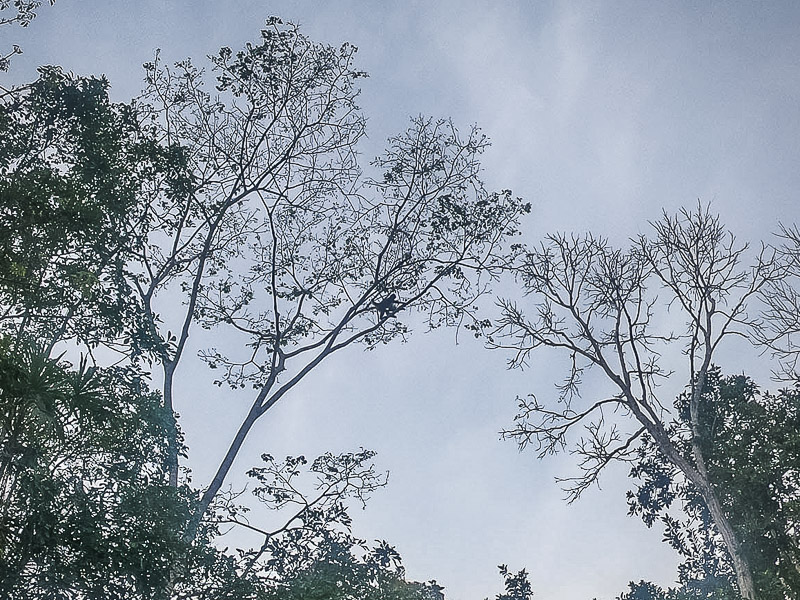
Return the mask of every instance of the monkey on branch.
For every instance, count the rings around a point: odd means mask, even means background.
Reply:
[[[379,321],[382,321],[394,316],[399,312],[400,308],[397,301],[397,297],[394,292],[385,298],[377,302],[373,301],[373,305],[377,312]]]

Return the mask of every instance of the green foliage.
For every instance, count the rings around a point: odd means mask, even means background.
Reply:
[[[211,540],[224,526],[244,527],[263,536],[263,543],[258,550],[241,550],[235,559],[229,554],[235,577],[220,588],[219,593],[228,594],[231,587],[249,585],[252,596],[269,600],[285,599],[396,600],[443,600],[442,589],[435,582],[421,583],[407,581],[399,553],[386,542],[380,541],[373,545],[353,535],[348,507],[352,501],[364,506],[371,493],[386,484],[386,475],[376,472],[371,462],[375,452],[363,450],[335,455],[327,453],[310,462],[304,456],[288,457],[281,462],[266,454],[262,456],[263,465],[252,469],[247,473],[254,481],[253,496],[271,512],[265,520],[281,524],[269,531],[257,527],[246,515],[252,509],[233,503],[237,496],[216,503],[212,514],[205,522],[205,533]],[[196,582],[185,588],[196,597],[199,587]]]
[[[785,389],[776,394],[760,393],[754,383],[744,375],[723,377],[718,369],[711,369],[699,405],[699,440],[707,472],[726,513],[742,542],[742,548],[751,564],[759,598],[781,600],[798,597],[800,586],[800,540],[797,535],[800,512],[800,472],[797,467],[800,448],[800,389]],[[659,520],[665,526],[665,540],[684,558],[679,570],[680,581],[693,591],[692,598],[718,598],[732,593],[733,574],[731,565],[705,504],[693,486],[677,475],[677,471],[656,452],[650,439],[645,439],[630,475],[640,481],[636,491],[628,493],[630,513],[639,515],[649,527]],[[675,401],[679,417],[671,426],[685,440],[684,453],[690,453],[688,399],[684,393]],[[687,517],[682,520],[669,510],[677,499]]]
[[[532,587],[529,581],[527,571],[523,569],[515,573],[509,571],[506,565],[499,565],[499,570],[504,579],[505,592],[496,596],[496,600],[531,600],[533,595]]]
[[[130,369],[95,369],[83,363],[76,369],[45,355],[31,345],[11,345],[6,337],[0,343],[0,529],[0,595],[5,598],[63,598],[80,597],[127,598],[137,594],[148,595],[163,586],[169,572],[170,559],[182,545],[179,532],[189,510],[184,491],[168,487],[159,465],[166,445],[165,418],[157,395],[149,392],[140,374]]]
[[[664,590],[658,586],[649,582],[641,581],[637,583],[630,582],[629,586],[629,592],[621,594],[617,600],[668,600],[668,596]]]
[[[121,335],[134,312],[123,271],[130,251],[137,244],[128,232],[140,185],[137,168],[149,146],[140,140],[136,118],[130,106],[112,104],[108,98],[108,82],[103,79],[74,77],[54,67],[43,67],[38,80],[0,103],[0,305],[4,306],[0,326],[8,333],[42,340],[46,346],[61,339],[76,339],[92,344]]]
[[[475,126],[462,134],[451,121],[418,117],[404,133],[389,139],[387,151],[372,163],[379,177],[363,176],[357,145],[365,132],[366,120],[356,102],[363,73],[354,66],[356,49],[347,43],[335,48],[312,41],[295,25],[272,18],[256,40],[238,51],[225,47],[209,58],[213,67],[205,72],[188,59],[169,64],[158,55],[145,66],[147,86],[136,104],[145,132],[165,148],[179,149],[186,160],[186,194],[171,195],[163,186],[173,178],[154,179],[145,197],[138,268],[130,270],[148,321],[148,330],[161,340],[158,358],[164,370],[164,399],[171,406],[176,373],[185,370],[187,339],[197,326],[214,331],[216,346],[203,348],[198,355],[215,373],[214,384],[250,397],[251,407],[204,492],[186,534],[191,536],[217,498],[238,454],[255,423],[279,401],[284,401],[322,361],[359,342],[371,349],[409,334],[407,315],[417,312],[429,328],[473,321],[477,298],[489,292],[487,281],[499,276],[506,261],[501,252],[507,237],[518,234],[518,220],[531,208],[507,191],[491,194],[480,179],[480,156],[489,143]],[[377,308],[389,297],[397,302],[390,319]],[[172,477],[177,480],[178,452],[172,453]],[[159,314],[169,315],[170,323],[160,322]]]
[[[383,542],[372,548],[363,547],[357,548],[335,540],[326,540],[322,548],[321,558],[284,585],[280,585],[267,596],[272,600],[443,600],[442,588],[434,582],[420,583],[406,581],[399,555],[395,549]],[[358,558],[354,553],[355,549],[361,550],[362,557]]]
[[[707,580],[693,581],[681,587],[664,589],[650,582],[641,581],[637,583],[630,582],[629,591],[618,596],[616,600],[738,600],[739,596],[733,591],[727,581],[722,582],[712,579]]]
[[[265,455],[265,465],[252,470],[255,497],[281,516],[280,508],[299,507],[276,532],[267,533],[261,550],[233,553],[213,546],[223,525],[247,523],[240,506],[217,504],[191,545],[182,538],[195,497],[187,487],[169,487],[163,460],[167,447],[168,418],[157,394],[150,392],[140,373],[131,368],[97,369],[83,363],[76,368],[47,356],[30,346],[12,345],[6,337],[0,345],[0,561],[0,596],[9,600],[47,598],[183,598],[195,600],[301,598],[432,600],[442,599],[439,586],[406,581],[398,552],[383,541],[372,547],[350,534],[351,521],[344,502],[349,497],[362,502],[386,480],[368,464],[375,453],[364,450],[339,456],[323,455],[309,465],[303,457],[290,457],[280,463]],[[306,486],[296,479],[306,470],[317,476],[317,497],[304,497],[297,491]]]
[[[450,121],[417,118],[375,163],[384,179],[363,178],[356,147],[367,123],[356,103],[361,72],[353,68],[354,46],[334,48],[312,42],[293,26],[271,18],[259,41],[236,53],[225,47],[212,59],[216,94],[206,92],[205,74],[186,60],[167,68],[157,59],[146,66],[147,90],[134,104],[112,104],[105,79],[76,77],[55,67],[41,68],[38,81],[0,96],[0,397],[4,414],[0,440],[0,596],[12,598],[129,598],[188,599],[356,598],[438,600],[444,597],[438,584],[408,582],[397,551],[383,541],[373,546],[352,535],[349,501],[364,502],[386,479],[373,468],[371,451],[319,457],[308,469],[318,492],[305,494],[295,484],[308,465],[302,456],[280,462],[265,454],[264,464],[251,470],[254,497],[284,524],[271,532],[243,517],[247,509],[220,490],[232,460],[222,466],[202,496],[177,483],[181,440],[172,409],[172,381],[192,326],[232,326],[251,358],[210,349],[200,354],[230,387],[260,389],[252,413],[259,417],[331,353],[359,341],[371,349],[409,331],[397,318],[376,319],[375,303],[393,293],[404,311],[419,309],[431,327],[462,323],[504,264],[499,248],[529,207],[506,191],[490,194],[479,179],[479,156],[488,143],[475,127],[463,136]],[[234,551],[216,547],[228,527],[242,527],[263,536],[261,547]],[[109,348],[121,352],[123,367],[101,368],[83,358],[76,367],[53,355],[55,346],[103,360]],[[159,360],[164,368],[164,397],[150,392],[139,358]],[[526,573],[505,573],[508,600],[531,597]],[[157,303],[188,299],[176,327],[165,327]]]
[[[241,589],[234,562],[214,548],[207,536],[190,548],[182,536],[195,496],[189,488],[169,486],[163,466],[168,439],[176,430],[160,396],[150,391],[146,378],[133,367],[97,368],[83,358],[77,368],[52,355],[54,344],[65,343],[76,353],[76,342],[88,349],[127,338],[122,348],[128,356],[143,349],[146,332],[139,325],[140,312],[126,283],[126,269],[139,244],[135,224],[144,181],[169,174],[168,192],[182,194],[181,153],[159,146],[143,135],[131,106],[111,104],[105,79],[75,77],[48,66],[34,83],[6,95],[0,107],[0,489],[0,595],[4,598],[166,598],[176,561],[185,560],[187,568],[176,584],[205,580],[194,588]]]

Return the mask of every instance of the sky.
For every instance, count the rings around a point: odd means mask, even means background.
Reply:
[[[550,231],[594,232],[620,243],[649,229],[649,219],[706,202],[744,242],[768,241],[780,222],[797,222],[800,177],[800,4],[793,2],[648,2],[344,1],[194,0],[58,0],[55,6],[43,6],[30,28],[0,31],[0,44],[20,43],[24,51],[0,82],[31,81],[39,64],[56,64],[80,74],[106,74],[115,100],[128,100],[141,89],[142,65],[160,47],[165,60],[200,59],[225,44],[234,48],[256,38],[265,18],[272,14],[299,23],[310,38],[335,45],[348,41],[359,47],[357,65],[371,75],[363,82],[360,104],[369,120],[364,156],[377,155],[386,138],[405,129],[411,115],[450,117],[463,127],[477,123],[494,143],[484,157],[484,179],[490,189],[509,188],[534,206],[524,223],[525,241],[534,243]],[[501,590],[496,564],[529,570],[536,598],[568,600],[610,599],[624,590],[628,581],[644,579],[667,585],[674,581],[677,558],[661,541],[661,533],[626,515],[626,468],[613,468],[577,502],[568,506],[554,477],[575,474],[574,458],[566,454],[539,461],[498,436],[513,421],[517,395],[552,392],[554,364],[542,359],[523,372],[506,370],[506,355],[488,351],[468,336],[418,330],[409,341],[367,353],[356,347],[328,362],[257,425],[235,468],[240,475],[261,453],[314,455],[366,447],[377,450],[376,467],[390,472],[389,484],[354,514],[354,532],[366,539],[384,538],[397,547],[413,580],[437,579],[454,600],[482,599]],[[176,401],[187,437],[196,484],[207,482],[247,406],[247,399],[208,391],[209,378],[197,362],[180,374],[183,390]],[[752,371],[754,351],[739,346],[725,355],[727,372]],[[193,338],[197,350],[204,345],[202,336]]]

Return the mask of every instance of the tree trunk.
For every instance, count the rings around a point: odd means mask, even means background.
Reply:
[[[741,595],[745,600],[756,600],[755,588],[749,563],[742,553],[740,544],[730,523],[708,480],[701,482],[692,481],[698,488],[711,514],[713,520],[722,538],[731,557],[736,575],[738,588]]]
[[[751,571],[749,563],[742,553],[740,544],[732,527],[714,491],[706,470],[699,447],[693,441],[693,450],[698,464],[694,465],[676,447],[661,423],[650,421],[644,414],[628,389],[626,393],[629,408],[651,436],[666,459],[677,468],[697,489],[708,507],[715,525],[720,533],[726,548],[731,558],[736,575],[739,592],[745,600],[757,600]]]
[[[690,476],[690,472],[685,474],[699,490],[708,508],[714,522],[725,544],[732,561],[737,579],[737,583],[741,596],[746,600],[756,600],[755,588],[749,563],[741,552],[741,546],[717,496],[709,477],[705,459],[700,442],[700,423],[699,408],[701,396],[707,382],[707,375],[711,362],[711,351],[707,350],[706,355],[693,387],[689,406],[692,435],[691,447],[695,463],[694,480]],[[711,313],[708,313],[706,329],[707,333],[705,343],[707,348],[711,347],[710,333],[711,329]]]
[[[736,575],[739,592],[744,600],[756,600],[755,588],[749,563],[742,553],[740,543],[732,526],[722,507],[710,481],[705,472],[694,468],[684,459],[685,465],[681,465],[671,460],[691,482],[698,490],[707,506],[717,529],[722,537],[726,548],[731,558]]]
[[[164,376],[163,395],[165,409],[168,413],[168,441],[167,454],[165,463],[168,473],[168,479],[170,487],[177,487],[178,481],[178,440],[177,421],[173,403],[173,384],[176,362],[172,361],[166,362],[163,363]]]
[[[233,463],[251,428],[261,413],[261,394],[259,398],[255,401],[233,440],[210,485],[205,491],[191,518],[184,536],[185,541],[194,541],[199,525],[214,498],[219,491]]]

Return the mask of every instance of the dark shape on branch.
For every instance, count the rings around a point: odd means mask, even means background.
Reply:
[[[397,312],[399,312],[400,308],[397,301],[397,297],[395,293],[392,293],[381,301],[373,303],[378,315],[379,320],[382,321],[391,317],[395,316]]]

